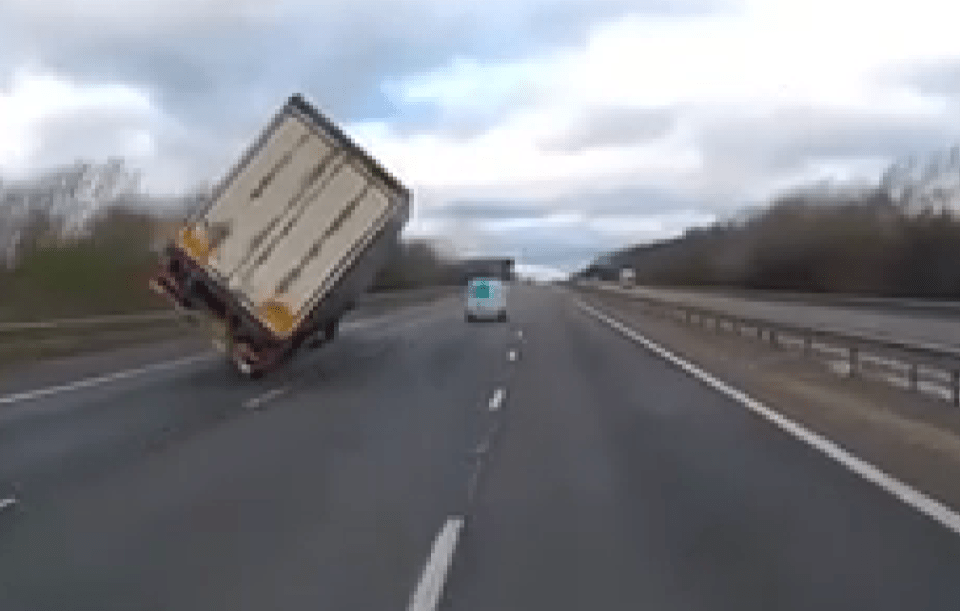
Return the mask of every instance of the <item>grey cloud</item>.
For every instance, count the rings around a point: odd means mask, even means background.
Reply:
[[[340,123],[364,119],[387,119],[395,129],[424,132],[444,131],[466,137],[486,130],[509,110],[502,106],[473,115],[447,116],[427,105],[409,104],[399,108],[383,89],[385,83],[445,66],[453,57],[492,61],[523,57],[550,48],[577,43],[593,25],[634,10],[665,11],[663,0],[576,0],[526,0],[512,4],[456,3],[437,0],[359,0],[350,2],[280,3],[265,16],[246,17],[229,11],[221,0],[202,2],[200,9],[182,1],[169,6],[136,1],[117,7],[92,0],[98,8],[84,13],[86,4],[60,3],[64,19],[56,19],[57,7],[48,3],[30,13],[28,2],[0,3],[0,22],[5,25],[0,41],[0,86],[8,85],[12,69],[28,61],[82,84],[123,83],[147,89],[171,124],[180,125],[186,133],[155,132],[161,173],[172,179],[176,171],[186,171],[181,180],[194,180],[201,175],[194,168],[219,167],[212,164],[234,140],[248,137],[291,91],[303,92]],[[40,143],[37,161],[42,163],[53,153],[81,150],[87,158],[122,144],[123,134],[109,136],[110,121],[97,116],[98,130],[66,127],[63,120],[41,130],[52,142]],[[112,127],[124,131],[126,119],[120,118]],[[76,129],[76,143],[64,134]],[[77,115],[78,125],[87,119]]]
[[[917,87],[922,94],[939,95],[960,98],[960,60],[952,62],[946,62],[934,64],[930,64],[909,70],[903,80]]]
[[[78,121],[75,116],[62,116],[49,118],[41,125],[37,139],[38,147],[34,152],[35,161],[43,165],[56,165],[69,163],[79,158],[92,158],[97,159],[113,155],[123,155],[131,152],[131,142],[144,127],[142,117],[134,115],[119,115],[112,111],[94,111],[85,113],[82,121]]]
[[[572,271],[587,263],[601,253],[624,246],[623,242],[613,240],[608,236],[590,229],[563,226],[565,227],[539,227],[481,232],[484,237],[483,246],[472,253],[487,256],[514,256],[520,263],[549,266],[566,271]]]
[[[542,141],[540,145],[544,150],[568,153],[577,153],[587,150],[601,148],[634,145],[657,139],[668,134],[676,123],[676,115],[674,110],[665,108],[648,109],[626,108],[595,109],[558,134]]]
[[[471,199],[455,200],[423,209],[420,213],[424,218],[442,220],[459,220],[476,222],[491,221],[543,219],[553,214],[581,214],[589,218],[612,217],[626,217],[638,215],[659,215],[699,209],[703,207],[703,202],[665,191],[641,187],[604,190],[582,190],[559,197],[527,200],[487,199],[483,200]]]
[[[611,0],[566,2],[526,1],[514,5],[453,3],[430,0],[369,0],[311,5],[295,3],[288,10],[269,19],[234,19],[197,28],[151,32],[146,24],[131,24],[131,33],[115,29],[97,30],[94,23],[65,29],[62,24],[31,23],[28,39],[21,37],[22,56],[32,56],[55,70],[85,80],[115,80],[149,87],[172,113],[189,121],[232,121],[245,113],[262,114],[263,108],[294,90],[303,90],[339,120],[392,117],[398,114],[380,89],[385,80],[430,70],[443,65],[453,56],[497,61],[526,55],[541,49],[579,42],[593,24],[645,7],[645,3]],[[0,17],[17,24],[17,16],[8,8]],[[666,10],[660,0],[654,0],[652,11]]]
[[[421,217],[437,223],[435,230],[455,240],[464,235],[475,254],[516,256],[523,263],[549,266],[567,271],[578,269],[603,252],[635,243],[668,236],[649,231],[636,233],[599,230],[594,222],[608,220],[619,223],[626,219],[669,219],[673,216],[681,217],[705,215],[701,202],[650,189],[635,188],[605,192],[573,194],[560,198],[521,201],[492,199],[455,201],[422,210]],[[583,223],[554,223],[549,220],[563,214],[577,215],[588,221]],[[665,231],[670,232],[674,223],[666,222]],[[503,221],[517,221],[514,226]]]
[[[841,112],[829,112],[795,107],[761,119],[746,117],[729,117],[711,122],[700,131],[699,139],[707,170],[730,172],[732,168],[738,167],[758,173],[785,172],[798,169],[808,162],[827,159],[895,158],[906,154],[940,148],[960,137],[960,126],[950,126],[937,119],[873,116]]]
[[[543,218],[548,211],[541,206],[533,206],[529,204],[497,201],[480,202],[476,201],[459,201],[429,209],[423,213],[425,217],[430,219],[447,220],[457,219],[467,221],[504,220],[526,220]]]
[[[36,124],[25,165],[39,170],[71,163],[79,159],[100,162],[112,157],[124,157],[133,168],[150,170],[144,174],[144,186],[151,190],[166,193],[188,190],[197,184],[215,179],[217,173],[222,172],[245,143],[241,139],[220,137],[201,129],[190,129],[146,109],[99,106],[91,106],[79,111],[61,109],[58,113],[46,116]]]
[[[700,206],[700,203],[680,195],[663,190],[644,187],[626,187],[626,188],[584,191],[545,201],[544,206],[554,210],[569,212],[581,212],[590,215],[620,216],[642,214],[648,215],[674,212]]]
[[[482,245],[471,250],[468,254],[484,256],[512,256],[523,264],[544,265],[568,271],[575,269],[612,246],[600,236],[562,229],[540,229],[536,230],[483,232]]]

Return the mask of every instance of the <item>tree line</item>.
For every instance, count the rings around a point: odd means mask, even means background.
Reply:
[[[32,210],[17,232],[17,254],[15,262],[0,270],[0,320],[27,320],[127,313],[166,307],[167,303],[148,289],[148,283],[157,263],[157,251],[173,234],[181,218],[179,214],[164,214],[134,206],[116,204],[99,211],[87,224],[82,233],[66,237],[61,234],[58,220],[42,209]],[[373,290],[394,290],[458,282],[457,263],[444,258],[431,243],[424,241],[400,241],[388,263],[377,276]]]
[[[929,166],[908,184],[896,183],[891,177],[903,178],[904,168],[891,168],[875,186],[840,193],[816,189],[800,190],[774,198],[766,207],[702,228],[690,229],[678,238],[628,248],[609,254],[580,273],[613,280],[624,265],[634,268],[638,284],[856,294],[877,296],[946,299],[960,299],[960,219],[955,208],[960,201],[960,191],[954,185],[960,184],[960,165],[955,150],[950,152],[951,163],[938,163],[934,172]]]

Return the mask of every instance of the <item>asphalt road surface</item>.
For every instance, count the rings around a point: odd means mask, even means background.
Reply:
[[[960,327],[957,323],[957,314],[938,312],[898,311],[871,305],[846,306],[769,300],[665,288],[635,287],[626,291],[659,300],[786,324],[799,325],[861,333],[878,337],[909,341],[925,344],[936,344],[960,347]],[[624,290],[611,283],[606,287],[622,292]]]
[[[352,324],[335,343],[297,361],[288,370],[255,383],[238,383],[209,355],[183,356],[95,382],[33,389],[0,399],[0,496],[17,502],[0,510],[0,610],[228,610],[431,609],[442,591],[438,608],[454,610],[752,610],[790,609],[955,610],[960,599],[960,533],[937,522],[612,329],[559,289],[518,287],[511,294],[509,323],[466,324],[457,298]]]

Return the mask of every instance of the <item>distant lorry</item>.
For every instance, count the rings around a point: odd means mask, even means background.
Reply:
[[[623,267],[620,271],[619,278],[619,282],[622,287],[632,287],[635,283],[635,272],[633,268],[627,267]]]
[[[369,288],[395,247],[401,230],[409,219],[411,192],[300,95],[292,95],[199,210],[192,213],[175,238],[162,251],[158,270],[150,285],[193,319],[208,323],[213,341],[240,375],[257,378],[290,359],[301,347],[316,348],[335,338],[341,318]]]

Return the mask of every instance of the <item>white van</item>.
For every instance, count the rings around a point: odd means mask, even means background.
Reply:
[[[507,319],[506,302],[506,286],[501,280],[494,278],[475,278],[468,281],[465,318],[467,322],[483,319],[489,320],[493,319],[504,323]]]

